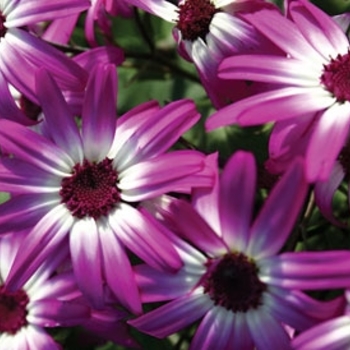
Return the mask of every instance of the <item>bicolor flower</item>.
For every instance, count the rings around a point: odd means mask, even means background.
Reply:
[[[172,245],[137,208],[139,202],[169,192],[180,192],[189,193],[194,186],[211,186],[213,179],[213,170],[206,165],[206,156],[200,152],[189,150],[168,151],[183,133],[189,129],[199,118],[194,103],[188,100],[180,100],[169,104],[162,108],[154,101],[143,104],[116,119],[116,73],[114,65],[98,65],[91,74],[83,107],[81,129],[76,123],[56,84],[44,70],[39,71],[37,81],[38,94],[44,115],[42,135],[11,121],[0,120],[0,146],[13,156],[0,159],[0,189],[14,195],[0,207],[2,232],[36,225],[23,241],[23,248],[9,274],[8,286],[14,288],[23,280],[30,275],[41,262],[55,253],[59,243],[68,235],[73,268],[79,287],[96,308],[103,306],[105,282],[122,304],[134,312],[141,312],[141,306],[138,291],[127,253],[127,248],[153,267],[175,271],[181,266],[181,261]]]
[[[43,350],[47,349],[60,350],[61,346],[55,342],[49,334],[45,331],[45,327],[66,327],[77,326],[90,318],[90,307],[76,302],[70,299],[81,295],[76,283],[72,272],[54,273],[67,252],[66,248],[61,250],[38,268],[29,278],[25,284],[18,284],[17,288],[10,290],[6,287],[7,278],[18,253],[23,233],[17,232],[0,238],[0,350]]]
[[[348,78],[350,69],[349,41],[346,35],[333,19],[306,0],[289,0],[287,18],[274,11],[261,11],[244,16],[252,21],[257,29],[288,54],[284,57],[267,55],[241,55],[225,59],[219,70],[219,76],[226,79],[244,79],[268,83],[282,84],[280,88],[249,97],[222,109],[209,118],[206,125],[209,130],[235,123],[246,126],[291,119],[296,123],[305,121],[305,116],[315,113],[319,115],[306,151],[306,172],[308,181],[326,180],[330,173],[334,163],[348,136],[350,121],[350,87]]]
[[[232,100],[246,96],[251,93],[251,89],[256,87],[243,81],[236,84],[234,91],[228,88],[228,83],[217,77],[217,68],[223,58],[239,53],[276,51],[276,47],[269,41],[255,30],[253,26],[241,19],[236,13],[254,11],[264,8],[275,11],[277,8],[266,2],[258,0],[251,1],[229,0],[187,0],[179,1],[177,6],[166,0],[127,0],[128,2],[165,20],[174,24],[173,35],[178,45],[179,53],[186,59],[194,63],[200,76],[202,83],[215,107],[222,107]]]
[[[32,100],[37,102],[35,91],[35,72],[38,68],[45,67],[51,73],[62,89],[76,91],[80,91],[84,89],[86,84],[88,74],[68,57],[64,54],[31,33],[24,29],[33,24],[51,20],[81,12],[88,8],[90,3],[86,0],[63,0],[59,1],[53,0],[39,0],[34,2],[30,0],[5,0],[0,2],[0,80],[3,85],[3,80],[11,84],[18,90]]]
[[[256,218],[252,220],[256,183],[256,168],[253,157],[250,153],[239,151],[232,156],[225,167],[218,182],[212,191],[195,190],[193,207],[187,201],[166,197],[145,203],[146,208],[173,230],[176,235],[164,229],[164,234],[170,236],[184,263],[184,267],[174,274],[157,271],[146,265],[135,266],[137,281],[140,287],[143,302],[169,302],[129,322],[140,331],[162,338],[179,331],[199,320],[199,324],[191,344],[191,349],[245,349],[253,350],[290,349],[290,338],[285,328],[287,326],[299,331],[309,328],[320,321],[339,314],[344,302],[343,297],[327,302],[319,302],[304,294],[301,290],[309,290],[344,287],[350,280],[350,264],[344,265],[350,258],[350,251],[310,252],[289,252],[279,253],[288,238],[303,204],[308,185],[305,180],[302,162],[297,161],[273,188]]]

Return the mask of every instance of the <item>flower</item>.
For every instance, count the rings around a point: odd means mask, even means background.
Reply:
[[[290,0],[287,18],[274,11],[262,10],[253,14],[244,15],[246,19],[251,21],[258,30],[288,54],[284,57],[269,55],[241,55],[225,59],[219,69],[219,76],[226,79],[246,79],[260,82],[281,84],[280,88],[253,96],[230,105],[212,115],[206,122],[207,131],[233,123],[238,123],[243,126],[290,119],[296,123],[303,122],[305,115],[318,113],[318,119],[306,151],[306,172],[308,181],[326,180],[339,153],[347,138],[350,120],[350,87],[348,79],[350,64],[349,42],[346,35],[333,19],[309,2],[304,0]]]
[[[276,7],[266,2],[258,0],[249,1],[225,0],[182,0],[177,6],[165,0],[126,0],[131,4],[175,24],[173,35],[178,45],[179,53],[186,59],[194,63],[199,73],[202,83],[215,107],[219,108],[225,105],[231,100],[246,96],[251,93],[252,87],[244,81],[238,82],[234,90],[228,88],[228,83],[217,77],[217,67],[224,57],[239,53],[276,51],[275,46],[260,34],[249,24],[239,17],[236,13],[255,11],[264,8],[275,11]]]
[[[345,307],[342,315],[322,323],[302,333],[293,339],[292,344],[292,349],[299,350],[345,350],[349,347],[350,339],[350,326],[349,303],[349,290],[346,290],[345,295],[348,304]]]
[[[167,197],[145,203],[145,207],[171,228],[175,234],[164,229],[164,234],[170,236],[185,265],[175,274],[161,272],[142,264],[135,267],[136,274],[143,302],[169,301],[161,306],[128,322],[139,330],[157,337],[165,337],[180,330],[196,321],[201,319],[191,344],[191,349],[290,349],[290,339],[284,327],[288,326],[299,331],[306,329],[322,320],[338,315],[343,304],[343,298],[338,298],[328,302],[319,302],[304,294],[302,290],[344,287],[349,281],[349,264],[343,264],[350,259],[350,251],[308,252],[289,252],[279,253],[287,239],[304,202],[307,186],[303,173],[303,163],[298,161],[287,171],[272,190],[255,220],[251,219],[253,210],[255,189],[256,169],[252,155],[239,150],[230,158],[212,192],[195,189],[193,207],[186,201]]]
[[[0,120],[0,145],[12,156],[0,159],[0,188],[14,196],[0,207],[2,232],[36,225],[23,241],[21,253],[11,269],[7,284],[13,288],[32,273],[39,264],[56,252],[57,247],[68,235],[74,273],[79,287],[96,308],[103,308],[104,282],[110,288],[121,303],[133,312],[141,312],[141,306],[138,291],[126,250],[128,248],[146,262],[156,268],[175,270],[181,266],[181,261],[171,244],[137,208],[139,202],[171,191],[189,193],[193,186],[211,186],[213,171],[206,166],[206,156],[200,152],[188,150],[167,151],[200,117],[191,100],[176,101],[161,108],[153,101],[140,105],[116,120],[116,74],[114,65],[97,65],[91,74],[84,102],[80,130],[75,122],[57,86],[44,69],[38,72],[37,85],[39,99],[45,117],[42,123],[43,136],[9,120]]]
[[[37,69],[43,67],[49,70],[59,84],[61,88],[74,91],[82,91],[85,87],[88,74],[68,57],[42,40],[33,35],[25,29],[32,24],[55,19],[83,11],[89,7],[89,1],[85,0],[63,0],[58,2],[54,0],[39,0],[34,3],[30,0],[3,0],[0,5],[0,80],[2,84],[5,81],[11,84],[33,102],[37,102],[34,77]]]
[[[53,274],[67,253],[67,249],[62,249],[53,257],[40,266],[36,272],[32,274],[25,284],[20,284],[13,290],[6,287],[8,274],[16,258],[16,254],[19,250],[21,240],[25,232],[18,232],[0,237],[0,350],[20,350],[24,349],[33,350],[41,350],[48,349],[57,350],[61,348],[44,329],[44,327],[67,327],[79,325],[90,318],[90,308],[71,299],[81,294],[76,285],[74,275],[70,272]]]

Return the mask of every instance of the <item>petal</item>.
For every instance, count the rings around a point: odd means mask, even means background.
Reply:
[[[70,214],[64,206],[65,205],[56,205],[53,209],[44,216],[32,230],[26,236],[23,240],[10,271],[9,275],[6,281],[6,287],[12,290],[21,288],[26,281],[31,277],[34,272],[50,255],[54,253],[56,249],[66,236],[68,231],[73,223],[73,219]]]
[[[289,13],[291,17],[296,24],[303,35],[314,48],[316,50],[328,60],[330,56],[334,58],[336,54],[346,54],[348,51],[349,42],[345,34],[342,30],[331,17],[314,5],[307,1],[303,1],[299,2],[289,2]]]
[[[331,96],[329,92],[325,90],[321,87],[287,87],[261,93],[244,99],[227,106],[214,113],[206,122],[206,130],[210,131],[216,128],[236,123],[242,126],[257,125],[280,120],[300,117],[306,114],[317,112],[329,107],[335,102],[335,98]]]
[[[40,69],[36,75],[36,89],[38,96],[45,118],[44,123],[51,139],[61,148],[71,156],[75,163],[82,162],[83,156],[82,144],[78,128],[66,102],[65,101],[56,83],[47,72],[46,70]]]
[[[70,175],[71,169],[74,165],[73,160],[62,150],[47,139],[31,130],[21,125],[5,119],[0,119],[0,144],[7,152],[52,174],[63,177]]]
[[[202,274],[195,275],[194,273],[187,271],[185,267],[173,274],[156,270],[146,265],[143,264],[135,266],[135,274],[137,283],[140,289],[142,302],[146,303],[163,301],[178,298],[190,292],[197,284],[202,276]]]
[[[145,212],[141,213],[136,209],[127,204],[121,203],[119,209],[109,215],[109,223],[118,238],[134,253],[148,264],[154,268],[167,271],[176,271],[183,265],[176,251],[168,239]]]
[[[324,289],[343,288],[350,285],[350,265],[343,262],[350,262],[350,252],[338,250],[336,251],[310,252],[301,252],[285,253],[259,261],[259,277],[263,282],[289,289],[311,290]]]
[[[30,24],[55,19],[59,17],[64,17],[75,12],[81,12],[87,9],[90,4],[88,0],[61,0],[58,4],[56,0],[27,0],[25,1],[21,1],[14,6],[10,11],[6,11],[6,27],[21,27]]]
[[[104,222],[99,225],[100,236],[104,238],[100,242],[102,251],[103,267],[104,275],[107,283],[118,300],[134,314],[139,314],[142,312],[140,296],[133,271],[127,255],[121,243],[116,235],[112,231],[107,222]]]
[[[217,306],[208,311],[203,319],[200,324],[191,343],[190,349],[193,350],[201,349],[201,350],[224,349],[227,347],[230,336],[233,329],[235,313],[234,313],[219,306]],[[233,344],[230,345],[233,347]]]
[[[249,13],[243,15],[243,18],[247,20],[258,30],[275,44],[292,57],[298,59],[316,63],[319,64],[323,62],[323,58],[319,54],[308,42],[301,33],[296,25],[277,11],[272,11],[268,9],[260,9],[262,10]]]
[[[347,102],[342,104],[336,103],[322,114],[317,124],[316,125],[310,140],[306,155],[306,172],[308,180],[311,181],[319,180],[323,181],[328,179],[335,161],[346,141],[350,122],[350,103]],[[324,147],[324,145],[331,140],[329,147]],[[319,152],[321,148],[323,152]]]
[[[59,326],[64,327],[69,327],[73,326],[78,325],[90,317],[90,308],[82,304],[72,302],[68,301],[62,301],[55,299],[44,299],[30,302],[29,307],[30,308],[29,313],[27,317],[28,322],[44,327],[55,327]]]
[[[215,232],[212,229],[207,223],[194,209],[191,205],[183,200],[172,200],[169,204],[164,213],[166,215],[166,219],[171,223],[171,227],[175,228],[178,235],[188,241],[194,246],[197,247],[206,254],[217,256],[224,254],[229,250],[222,238]]]
[[[282,247],[295,224],[295,222],[305,200],[306,194],[308,189],[308,185],[304,177],[304,163],[299,159],[290,168],[283,176],[279,182],[275,185],[268,197],[263,207],[257,217],[251,229],[251,234],[247,254],[257,259],[276,254]]]
[[[51,194],[26,194],[14,196],[0,206],[0,234],[32,227],[44,216],[52,209],[59,204],[59,200]]]
[[[83,106],[82,117],[82,131],[84,146],[84,151],[85,155],[88,160],[97,162],[103,160],[106,156],[112,144],[114,138],[116,125],[116,102],[117,88],[116,71],[114,65],[98,65],[92,72],[89,79]]]
[[[261,307],[255,310],[249,310],[246,314],[246,318],[249,328],[252,337],[256,346],[260,350],[269,350],[273,349],[286,350],[290,350],[289,338],[287,334],[280,323],[267,311],[265,307]]]
[[[159,338],[163,338],[179,331],[199,319],[213,307],[213,303],[207,295],[198,292],[193,294],[183,296],[135,319],[127,322],[140,331]]]
[[[338,350],[345,349],[348,347],[350,340],[350,319],[348,315],[344,315],[344,316],[336,318],[320,324],[303,333],[295,338],[292,343],[293,349],[300,350]]]
[[[61,350],[61,346],[53,340],[53,338],[48,334],[47,334],[43,328],[33,325],[29,325],[22,330],[24,330],[23,335],[24,335],[28,345],[26,346],[21,345],[15,350],[33,350],[31,349],[40,350]]]
[[[195,187],[209,186],[212,182],[212,176],[196,177],[196,173],[205,172],[206,168],[205,155],[199,152],[190,150],[175,151],[135,164],[119,174],[119,181],[118,186],[121,191],[121,197],[124,201],[131,202],[135,202],[158,196],[165,193],[175,191],[184,187],[190,188]]]
[[[321,212],[325,217],[329,221],[336,226],[346,227],[346,224],[341,222],[336,218],[334,217],[332,205],[334,196],[336,191],[344,179],[346,175],[342,166],[339,162],[335,162],[328,180],[326,181],[317,181],[314,188],[315,202]]]
[[[251,223],[256,186],[256,167],[254,158],[252,154],[247,152],[238,151],[228,161],[222,173],[220,181],[220,195],[219,199],[220,221],[223,238],[230,250],[241,251],[245,251],[249,240],[249,230]]]
[[[103,307],[104,303],[103,292],[102,268],[100,240],[98,228],[94,219],[86,216],[84,219],[76,220],[71,229],[69,240],[73,269],[76,279],[78,285],[81,290],[94,307],[98,309]]]
[[[304,62],[296,59],[276,56],[262,55],[239,55],[224,59],[219,68],[219,77],[226,79],[237,79],[248,80],[297,86],[316,87],[320,85],[320,80],[319,78],[324,68],[321,64],[317,66],[308,62]]]

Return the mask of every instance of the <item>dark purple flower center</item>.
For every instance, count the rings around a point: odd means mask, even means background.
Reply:
[[[5,25],[4,24],[6,21],[6,19],[4,15],[0,12],[0,37],[4,37],[7,31],[7,29]]]
[[[27,312],[26,307],[29,301],[29,299],[25,291],[20,290],[13,292],[9,292],[2,286],[0,289],[0,333],[6,332],[7,333],[14,334],[20,329],[27,324],[26,316]]]
[[[101,216],[106,216],[120,199],[120,195],[117,186],[118,175],[116,171],[112,166],[112,160],[106,158],[98,163],[94,163],[84,160],[83,164],[76,164],[72,176],[62,179],[60,194],[62,198],[62,203],[65,203],[68,208],[71,212],[73,216],[80,218],[87,216],[97,219]]]
[[[243,254],[229,253],[218,259],[207,260],[208,271],[202,283],[205,293],[208,293],[211,298],[216,304],[234,312],[245,312],[250,309],[258,307],[261,303],[261,298],[262,294],[266,288],[265,284],[260,281],[257,274],[257,266]]]
[[[330,63],[324,66],[324,70],[321,77],[321,81],[327,89],[329,91],[333,94],[337,101],[342,103],[346,101],[350,101],[350,54],[348,53],[344,55],[338,55],[335,59],[331,59]]]
[[[206,34],[208,34],[209,30],[209,26],[214,15],[218,11],[215,7],[210,0],[186,0],[184,3],[179,5],[179,18],[177,24],[177,28],[181,31],[183,40],[193,41],[200,37],[200,38],[205,39]]]

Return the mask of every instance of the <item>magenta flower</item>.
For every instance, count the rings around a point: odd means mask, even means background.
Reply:
[[[329,16],[307,1],[303,0],[289,0],[288,17],[281,15],[274,11],[260,11],[244,17],[251,20],[257,29],[287,53],[287,57],[263,55],[245,55],[228,58],[221,64],[219,76],[226,79],[244,79],[268,83],[282,84],[280,88],[247,98],[222,109],[209,118],[206,125],[208,130],[234,123],[238,123],[243,126],[292,119],[297,123],[304,120],[305,116],[314,113],[318,113],[318,120],[307,148],[306,155],[306,172],[308,181],[325,180],[329,175],[335,160],[344,144],[348,134],[350,119],[350,90],[348,78],[350,64],[349,43],[348,38],[338,25]]]
[[[134,312],[141,312],[141,306],[138,291],[125,246],[153,267],[174,271],[181,266],[181,261],[171,244],[137,208],[139,202],[171,191],[189,193],[193,186],[210,186],[213,181],[213,171],[206,166],[206,158],[201,152],[186,150],[167,152],[177,139],[200,118],[192,101],[182,100],[171,103],[161,109],[156,102],[148,102],[128,112],[117,120],[115,108],[116,102],[116,74],[114,65],[98,65],[92,73],[88,85],[82,115],[81,131],[77,126],[60,92],[54,82],[44,70],[39,71],[37,82],[38,94],[45,117],[42,128],[45,137],[11,121],[0,120],[0,144],[12,157],[0,159],[0,189],[13,194],[12,198],[1,206],[1,232],[36,225],[24,240],[21,253],[11,269],[7,283],[9,287],[14,288],[29,276],[41,262],[55,253],[58,245],[68,234],[73,267],[78,285],[90,301],[98,308],[103,306],[104,284],[105,282],[122,304]]]
[[[20,284],[14,289],[7,289],[6,284],[9,272],[16,259],[16,253],[20,251],[20,243],[23,233],[17,233],[4,236],[0,238],[0,350],[43,350],[47,349],[54,350],[60,350],[61,348],[44,329],[44,327],[67,327],[79,325],[90,317],[90,308],[71,299],[81,294],[76,285],[74,275],[69,272],[53,274],[67,253],[65,249],[58,251],[56,255],[39,267],[37,271],[33,273],[25,284]]]
[[[31,0],[5,0],[0,2],[0,81],[7,81],[33,101],[37,101],[35,94],[35,83],[34,78],[35,72],[38,68],[45,67],[54,77],[59,84],[61,88],[76,91],[80,91],[84,89],[87,78],[87,73],[62,53],[29,32],[25,28],[33,24],[63,17],[76,13],[78,14],[89,7],[89,1],[85,0],[39,0],[34,2]]]
[[[343,287],[350,281],[350,265],[343,262],[350,260],[350,251],[312,252],[291,252],[279,253],[289,235],[304,201],[307,187],[301,162],[295,163],[274,188],[254,221],[252,223],[256,176],[256,169],[252,155],[244,152],[237,152],[228,162],[222,173],[220,181],[211,192],[195,190],[194,207],[184,201],[167,198],[144,204],[151,209],[179,236],[172,235],[163,228],[164,233],[171,238],[184,262],[184,267],[175,274],[160,272],[146,265],[135,266],[143,302],[170,301],[163,305],[129,322],[139,330],[157,337],[165,337],[180,330],[196,321],[201,320],[191,344],[191,349],[256,349],[262,350],[281,349],[290,349],[290,339],[284,327],[288,326],[300,331],[339,313],[344,299],[338,299],[325,303],[314,300],[300,291]]]
[[[349,291],[345,291],[345,295],[347,300],[347,304],[342,315],[322,323],[304,332],[293,340],[292,345],[292,349],[299,350],[346,350],[349,348],[350,340],[350,326],[349,303],[350,298]]]
[[[234,91],[228,88],[227,82],[217,78],[217,68],[223,58],[239,53],[246,53],[254,51],[263,52],[269,52],[276,49],[266,38],[261,35],[249,24],[240,18],[236,13],[254,11],[264,8],[275,11],[277,8],[266,2],[258,0],[249,1],[233,0],[188,0],[178,1],[178,7],[167,0],[127,0],[128,2],[165,20],[175,24],[173,35],[178,45],[179,53],[186,59],[194,63],[199,73],[202,83],[214,105],[219,108],[225,105],[231,100],[236,100],[238,96],[245,97],[251,93],[250,85],[238,81]]]

